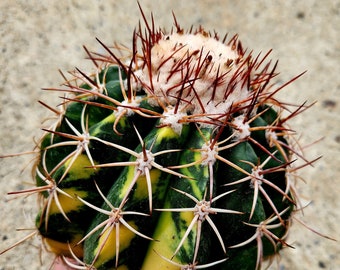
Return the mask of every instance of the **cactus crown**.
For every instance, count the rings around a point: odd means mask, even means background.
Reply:
[[[150,26],[142,12],[147,31],[140,28],[134,32],[132,48],[126,56],[118,57],[114,50],[124,53],[127,49],[116,46],[113,50],[98,39],[108,53],[104,55],[85,50],[97,69],[90,76],[77,68],[73,73],[73,78],[67,79],[62,89],[48,89],[66,92],[61,113],[43,104],[57,114],[58,121],[47,128],[40,142],[39,161],[34,168],[37,188],[26,191],[40,193],[42,205],[36,220],[37,230],[52,251],[59,256],[75,257],[77,265],[65,258],[66,263],[76,269],[151,269],[157,265],[158,269],[259,269],[264,259],[278,253],[281,248],[288,245],[285,240],[291,221],[291,217],[299,202],[294,186],[294,175],[298,169],[313,162],[305,159],[293,139],[294,132],[286,125],[289,120],[309,107],[304,105],[291,105],[278,101],[275,94],[303,74],[294,78],[282,86],[275,88],[272,79],[277,76],[276,70],[277,64],[265,63],[269,53],[255,57],[244,50],[237,36],[221,41],[217,34],[206,32],[202,27],[185,32],[175,20],[175,29],[168,33],[155,29],[153,18]],[[293,167],[295,157],[305,162],[301,167]]]

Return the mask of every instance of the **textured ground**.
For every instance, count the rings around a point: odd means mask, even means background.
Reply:
[[[163,1],[141,0],[145,13],[154,12],[156,24],[169,29],[173,24],[171,13],[172,9],[183,27],[202,24],[206,29],[215,30],[223,36],[227,31],[231,35],[238,33],[245,47],[253,49],[255,54],[273,49],[272,59],[279,59],[280,81],[284,82],[303,71],[309,70],[300,80],[288,87],[282,96],[289,102],[319,101],[309,110],[295,119],[293,125],[303,136],[301,142],[305,145],[324,136],[322,141],[308,149],[308,157],[324,156],[313,166],[304,170],[305,185],[302,181],[299,189],[311,203],[304,211],[303,219],[313,228],[340,240],[340,174],[339,164],[340,148],[340,80],[339,76],[340,50],[340,0],[308,1],[226,1],[209,0]],[[140,15],[135,1],[75,1],[36,1],[14,1],[0,1],[0,154],[32,150],[33,138],[40,135],[41,120],[46,116],[46,111],[36,101],[41,99],[55,105],[55,95],[40,91],[42,87],[57,87],[62,80],[57,69],[70,70],[76,66],[90,71],[89,61],[84,60],[83,43],[92,50],[102,50],[96,40],[96,36],[109,45],[116,41],[130,45],[133,28],[137,26]],[[14,230],[34,228],[35,198],[13,200],[5,193],[25,187],[31,183],[29,156],[0,160],[0,251],[31,232]],[[323,239],[296,223],[288,241],[297,248],[282,252],[281,269],[315,270],[320,269],[340,269],[340,250],[339,243]],[[52,257],[44,255],[39,262],[39,242],[28,242],[0,256],[0,270],[48,269]],[[20,171],[28,165],[25,171]]]

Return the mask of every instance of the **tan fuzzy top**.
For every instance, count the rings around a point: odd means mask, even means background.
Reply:
[[[215,38],[203,32],[199,32],[194,34],[173,33],[169,35],[164,35],[151,47],[150,64],[144,68],[139,78],[144,87],[149,90],[150,97],[152,97],[151,102],[163,103],[165,106],[177,104],[182,112],[189,112],[195,115],[202,114],[211,116],[224,114],[228,112],[232,104],[236,104],[247,99],[249,95],[249,90],[244,85],[241,78],[243,66],[242,57],[235,48],[221,42]]]

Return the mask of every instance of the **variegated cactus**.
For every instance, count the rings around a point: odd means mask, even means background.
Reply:
[[[201,28],[184,32],[175,19],[175,27],[169,34],[154,28],[154,22],[150,25],[143,15],[147,30],[139,28],[133,35],[133,44],[130,51],[119,47],[110,48],[98,40],[105,50],[106,55],[86,51],[96,70],[91,75],[77,69],[71,78],[65,78],[64,88],[48,90],[63,92],[62,110],[58,111],[43,103],[42,104],[56,114],[57,121],[47,128],[39,144],[39,160],[35,166],[36,188],[26,191],[39,194],[41,209],[36,218],[37,231],[50,250],[75,269],[259,269],[265,259],[274,257],[287,244],[286,238],[294,211],[298,208],[299,198],[295,191],[295,176],[298,169],[311,163],[302,156],[294,138],[295,134],[288,124],[289,120],[309,107],[304,105],[290,105],[278,99],[276,94],[301,75],[280,86],[275,86],[272,79],[277,76],[277,64],[267,60],[269,54],[254,56],[243,48],[237,36],[220,40],[217,34],[208,32]],[[304,165],[294,166],[296,158]]]

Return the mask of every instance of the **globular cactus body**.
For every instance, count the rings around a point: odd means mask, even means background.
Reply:
[[[117,57],[113,50],[101,43],[107,51],[107,55],[88,53],[97,69],[90,76],[79,70],[75,71],[75,78],[67,81],[64,88],[57,91],[65,91],[62,113],[58,113],[58,121],[47,129],[40,143],[40,157],[35,169],[37,189],[41,195],[42,208],[36,219],[36,227],[51,250],[57,255],[78,258],[78,268],[115,269],[260,269],[263,260],[277,254],[282,247],[287,245],[285,238],[290,226],[291,216],[298,202],[292,177],[295,171],[292,163],[294,155],[303,158],[292,144],[292,133],[286,122],[306,108],[301,106],[288,110],[289,105],[278,101],[275,94],[284,87],[275,88],[270,80],[277,75],[275,66],[265,62],[268,55],[254,57],[243,49],[236,36],[226,42],[200,28],[185,33],[176,22],[176,29],[168,34],[147,25],[147,31],[139,30],[133,35],[133,48],[128,57]]]

